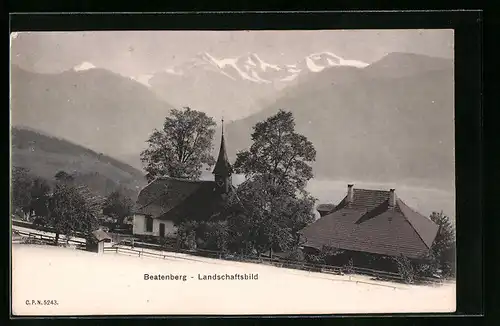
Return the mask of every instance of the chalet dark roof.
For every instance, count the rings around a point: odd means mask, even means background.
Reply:
[[[139,194],[134,210],[136,214],[142,214],[163,220],[173,220],[187,216],[193,217],[203,215],[211,215],[224,201],[224,196],[218,192],[214,181],[208,181],[180,179],[167,177],[161,177],[155,179],[144,188]]]
[[[353,203],[347,203],[347,195],[330,214],[324,216],[300,231],[306,241],[305,246],[321,249],[324,245],[345,250],[358,251],[384,255],[395,256],[402,254],[411,258],[419,258],[427,253],[434,240],[438,230],[438,226],[428,218],[412,210],[401,199],[396,199],[394,208],[389,206],[390,191],[359,189],[353,189]]]
[[[230,163],[229,162],[226,149],[223,130],[222,132],[221,141],[219,153],[213,172],[213,174],[224,176],[228,176],[232,174],[232,168]]]

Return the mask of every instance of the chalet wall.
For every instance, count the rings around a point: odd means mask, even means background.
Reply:
[[[153,235],[157,236],[161,235],[159,233],[160,224],[164,224],[165,226],[165,234],[166,236],[170,235],[174,235],[176,233],[177,229],[172,221],[168,221],[155,219],[153,221]]]
[[[133,234],[145,234],[145,215],[135,214],[133,220]]]
[[[146,219],[144,215],[136,214],[133,221],[133,234],[145,235],[149,235],[160,236],[160,223],[165,225],[165,236],[173,235],[176,233],[177,229],[172,221],[168,221],[153,219],[153,232],[146,232]]]

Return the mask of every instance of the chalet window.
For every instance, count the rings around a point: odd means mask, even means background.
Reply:
[[[146,232],[152,232],[153,230],[153,218],[151,217],[147,217],[145,218],[146,228]]]

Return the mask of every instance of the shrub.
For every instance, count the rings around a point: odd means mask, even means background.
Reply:
[[[197,248],[197,245],[195,231],[190,231],[186,236],[186,237],[183,244],[185,248],[190,249],[188,250],[193,250]]]
[[[339,250],[335,248],[328,246],[325,245],[318,251],[314,253],[309,253],[305,254],[305,260],[313,264],[329,264],[329,259],[337,255],[343,254],[344,252],[343,250]]]
[[[440,267],[440,263],[438,259],[432,251],[422,260],[422,261],[416,264],[416,271],[419,276],[430,277],[435,276],[433,275],[439,274]]]
[[[200,234],[206,249],[216,251],[225,252],[228,250],[229,240],[229,232],[228,227],[226,223],[222,221],[218,221],[214,222],[209,222],[203,223],[203,228]]]
[[[195,236],[196,249],[197,248],[207,249],[206,246],[206,241],[202,238],[197,237]],[[192,249],[194,248],[189,248]]]
[[[404,282],[409,284],[413,284],[415,282],[415,278],[416,274],[411,261],[405,256],[401,254],[400,256],[394,258],[395,262],[397,263],[398,269],[399,274]]]
[[[196,231],[198,228],[198,223],[194,221],[187,221],[179,225],[177,233],[177,237],[178,243],[181,248],[185,248],[191,250],[197,248],[196,237]]]
[[[301,262],[304,262],[306,259],[305,255],[301,249],[297,247],[294,247],[285,257],[285,259],[290,260]]]
[[[37,227],[42,227],[46,226],[47,222],[45,218],[38,216],[36,217],[35,217],[33,221],[33,225]]]
[[[165,237],[160,237],[159,240],[159,245],[160,245],[164,248],[168,248],[171,244],[171,240],[169,238]]]
[[[354,274],[354,267],[353,260],[354,259],[350,258],[347,264],[343,266],[343,268],[342,269],[345,274]]]

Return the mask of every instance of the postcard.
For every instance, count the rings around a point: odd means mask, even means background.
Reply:
[[[454,312],[456,308],[454,89],[454,31],[450,29],[392,30],[270,30],[196,31],[192,30],[29,32],[11,32],[11,219],[12,315],[18,316],[190,315],[272,315]]]

